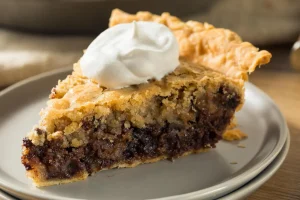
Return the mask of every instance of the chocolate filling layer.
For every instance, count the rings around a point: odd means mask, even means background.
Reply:
[[[130,164],[137,160],[142,161],[161,156],[166,156],[171,160],[181,155],[186,152],[198,150],[205,148],[214,148],[216,143],[222,138],[222,134],[228,124],[241,100],[239,96],[235,95],[228,96],[227,94],[235,94],[226,87],[221,87],[212,99],[218,107],[217,111],[211,113],[201,104],[196,101],[191,105],[191,109],[194,114],[194,120],[179,124],[166,122],[162,125],[149,125],[144,128],[131,127],[126,129],[124,124],[119,132],[115,133],[104,124],[101,124],[100,120],[91,119],[87,121],[83,121],[82,129],[88,134],[89,141],[87,145],[75,148],[74,147],[62,148],[62,141],[46,141],[43,146],[35,146],[27,137],[23,141],[23,146],[29,150],[28,154],[23,156],[22,160],[27,170],[32,170],[36,164],[41,164],[46,168],[47,174],[46,179],[69,178],[84,170],[91,174],[104,168],[110,168],[119,163],[126,163]],[[113,140],[109,139],[110,133],[113,137]]]

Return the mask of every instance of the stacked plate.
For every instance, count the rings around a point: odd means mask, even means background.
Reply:
[[[234,142],[221,141],[216,148],[204,153],[189,156],[178,159],[174,162],[165,161],[140,166],[133,169],[117,169],[100,172],[84,181],[64,185],[41,188],[35,188],[25,175],[25,170],[20,161],[22,139],[25,135],[39,119],[38,114],[41,108],[45,106],[50,89],[70,72],[70,68],[58,71],[46,73],[26,80],[16,84],[0,92],[0,177],[0,199],[57,199],[61,200],[80,199],[103,199],[107,200],[126,199],[132,200],[139,199],[166,199],[170,200],[189,199],[219,199],[227,200],[243,198],[250,194],[270,178],[280,166],[286,157],[289,147],[289,132],[285,121],[278,108],[270,98],[251,83],[246,83],[246,102],[243,108],[237,115],[239,128],[250,137],[242,141]]]

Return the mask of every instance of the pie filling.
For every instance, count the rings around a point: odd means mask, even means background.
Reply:
[[[87,144],[76,147],[63,147],[63,140],[54,140],[50,141],[46,140],[42,146],[35,146],[27,137],[23,141],[23,145],[29,152],[21,158],[26,170],[31,170],[38,166],[43,166],[46,172],[43,178],[47,180],[56,179],[67,179],[73,177],[82,172],[88,172],[90,175],[102,169],[106,169],[115,167],[119,164],[131,164],[137,161],[142,163],[154,158],[163,157],[171,160],[180,156],[187,152],[195,152],[202,149],[209,148],[214,148],[216,143],[222,138],[222,134],[232,118],[237,107],[241,102],[241,98],[233,89],[228,86],[221,86],[215,92],[207,93],[198,93],[198,96],[193,96],[189,103],[188,120],[179,120],[175,122],[164,121],[163,123],[149,124],[141,128],[130,126],[125,122],[120,122],[120,128],[114,129],[110,127],[100,119],[96,119],[94,116],[83,118],[82,125],[76,132],[84,132],[87,139]],[[160,108],[165,97],[155,96],[156,107]],[[178,94],[176,102],[181,102],[182,95]]]

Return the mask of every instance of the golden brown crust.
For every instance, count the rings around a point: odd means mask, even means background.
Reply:
[[[121,23],[128,23],[134,21],[152,21],[164,24],[172,30],[178,41],[180,46],[180,55],[185,58],[196,63],[213,69],[231,77],[245,80],[249,80],[247,73],[253,72],[257,66],[263,65],[269,63],[271,56],[269,52],[264,50],[260,51],[251,44],[247,42],[243,42],[237,34],[229,30],[215,27],[207,23],[203,24],[195,21],[189,21],[185,23],[176,17],[172,16],[168,13],[163,13],[160,15],[155,15],[149,12],[139,12],[134,15],[126,13],[118,9],[114,9],[111,15],[109,25],[110,27]]]
[[[34,185],[38,187],[44,187],[48,186],[57,185],[68,183],[76,182],[77,181],[84,180],[88,177],[88,173],[86,172],[68,179],[51,179],[53,180],[40,179],[40,178],[37,173],[35,175],[32,171],[27,171],[27,176],[30,177],[33,181]]]

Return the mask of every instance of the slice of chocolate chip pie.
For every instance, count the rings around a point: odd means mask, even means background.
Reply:
[[[259,51],[250,44],[241,42],[237,35],[227,30],[214,28],[210,25],[203,25],[197,22],[182,23],[169,27],[178,19],[165,14],[157,16],[145,12],[132,16],[115,9],[109,25],[137,20],[150,20],[162,23],[174,31],[176,28],[175,36],[179,42],[180,61],[174,70],[160,78],[154,78],[145,82],[116,89],[103,86],[100,79],[90,78],[84,73],[83,62],[75,63],[73,73],[59,83],[51,92],[47,107],[40,112],[41,120],[23,140],[22,162],[26,168],[28,177],[32,178],[36,186],[46,186],[72,182],[84,179],[98,171],[113,168],[134,167],[140,164],[156,162],[163,159],[172,159],[193,153],[201,152],[214,147],[218,141],[222,138],[222,134],[233,118],[235,112],[241,108],[244,100],[244,80],[248,77],[246,73],[254,70],[257,65],[266,64],[270,59],[271,55],[265,51]],[[123,59],[124,55],[128,55],[123,63],[128,64],[135,55],[144,55],[140,52],[132,51],[127,54],[120,50],[121,54],[113,58]],[[154,56],[159,56],[156,49],[150,53],[150,47],[145,54],[145,63]],[[199,37],[186,37],[185,32],[201,34]],[[141,72],[130,68],[132,74],[140,76]],[[211,30],[211,34],[200,33],[207,29]],[[114,73],[105,69],[105,75]],[[148,45],[151,38],[147,38],[147,42],[142,46]],[[162,40],[160,44],[166,45],[166,41]],[[188,47],[184,46],[185,41],[189,43]],[[141,38],[142,33],[135,33]],[[97,68],[97,73],[104,73]],[[91,49],[96,52],[96,47]],[[201,25],[203,29],[196,27]],[[89,54],[89,48],[85,54]]]

